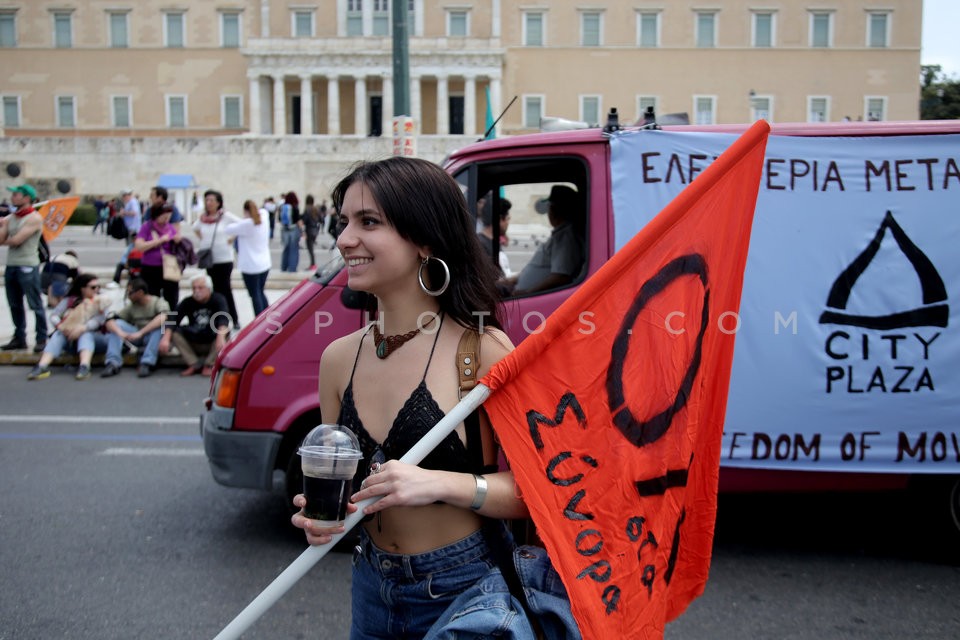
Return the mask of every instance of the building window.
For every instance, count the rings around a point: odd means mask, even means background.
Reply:
[[[3,109],[3,126],[9,128],[21,127],[21,111],[20,96],[14,96],[6,95],[2,97]]]
[[[543,115],[543,110],[544,100],[543,96],[524,96],[523,107],[523,123],[525,128],[532,129],[539,129],[541,119]]]
[[[362,12],[362,0],[347,0],[347,7],[346,21],[347,35],[354,37],[363,35]]]
[[[7,11],[5,12],[0,12],[0,47],[7,48],[16,47],[17,43],[16,36],[16,16],[14,12]]]
[[[597,95],[580,96],[580,115],[579,120],[587,123],[592,126],[599,124],[601,111],[601,97]]]
[[[654,96],[645,96],[641,95],[637,97],[637,121],[643,120],[646,114],[649,112],[655,116],[658,110],[658,99]]]
[[[53,12],[54,26],[54,46],[58,48],[69,48],[73,46],[72,31],[72,14],[69,12],[58,12]]]
[[[716,46],[717,39],[716,34],[717,16],[716,12],[696,12],[696,46],[700,48],[711,48]]]
[[[418,35],[416,29],[416,2],[422,2],[422,0],[408,0],[408,33],[412,36]]]
[[[637,19],[638,46],[643,47],[655,48],[660,46],[660,14],[656,12],[643,12],[638,14]]]
[[[132,123],[131,110],[131,101],[129,96],[113,96],[111,100],[111,120],[114,128],[130,128]]]
[[[715,124],[715,97],[711,96],[694,96],[694,102],[695,124],[699,125],[706,124]]]
[[[523,42],[524,46],[537,47],[541,47],[545,45],[545,40],[544,36],[545,28],[545,14],[538,12],[524,12],[523,17]]]
[[[767,48],[775,46],[774,32],[775,34],[775,14],[771,12],[754,12],[752,18],[752,39],[753,47],[762,48]]]
[[[814,123],[821,122],[825,122],[829,121],[829,98],[822,96],[810,96],[808,99],[808,122]]]
[[[810,15],[810,47],[832,47],[832,14],[827,12],[812,12]]]
[[[588,46],[593,47],[602,45],[602,24],[601,13],[597,12],[581,12],[581,46]]]
[[[224,48],[237,48],[241,46],[241,32],[240,13],[224,11],[220,15],[220,33],[221,46]]]
[[[772,122],[772,110],[773,98],[769,96],[754,95],[750,97],[750,121],[754,122],[761,119],[767,120],[768,122]]]
[[[374,36],[390,36],[390,11],[389,0],[373,0],[373,20],[372,27]],[[410,8],[408,11],[412,11]]]
[[[461,10],[452,10],[447,12],[447,37],[464,37],[469,35],[469,31],[468,12]]]
[[[57,126],[63,128],[72,128],[76,127],[76,121],[75,100],[73,96],[58,96],[56,100],[57,108]]]
[[[292,15],[292,33],[293,37],[314,37],[314,11],[310,10],[295,10]],[[360,0],[353,0],[359,5]]]
[[[171,128],[185,128],[187,125],[187,96],[179,95],[168,95],[166,98],[166,112],[167,126]]]
[[[181,48],[185,47],[185,17],[183,12],[166,12],[164,15],[164,46],[170,48]]]
[[[889,30],[890,26],[889,13],[885,12],[869,12],[867,15],[867,46],[874,48],[884,48],[889,47],[890,39]]]
[[[874,96],[869,96],[865,98],[865,115],[864,119],[868,121],[884,121],[886,118],[886,106],[887,98]]]
[[[110,12],[108,15],[109,24],[110,46],[113,48],[125,48],[129,46],[128,23],[128,14],[125,12]]]
[[[222,98],[222,122],[224,128],[233,129],[238,129],[242,128],[242,100],[241,96],[235,95],[229,95]]]

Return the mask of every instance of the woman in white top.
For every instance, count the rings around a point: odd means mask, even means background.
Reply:
[[[265,210],[259,210],[253,200],[245,200],[244,205],[244,218],[225,227],[227,235],[236,237],[238,254],[237,265],[242,275],[244,283],[252,301],[255,317],[267,308],[268,304],[264,291],[266,281],[271,265],[271,257],[269,243],[269,225],[265,222],[269,213]]]
[[[230,223],[239,222],[239,218],[231,213],[224,211],[222,194],[215,190],[207,190],[204,194],[205,214],[192,226],[200,240],[198,250],[212,249],[214,265],[206,270],[212,281],[214,291],[224,296],[235,328],[240,327],[230,282],[234,261],[234,251],[231,237],[226,228]]]

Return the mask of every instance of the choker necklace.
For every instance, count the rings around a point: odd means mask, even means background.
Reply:
[[[375,347],[375,353],[379,359],[384,359],[420,333],[425,328],[431,324],[436,316],[435,314],[427,324],[410,331],[401,335],[384,336],[380,331],[379,323],[374,323],[373,330],[373,336]]]

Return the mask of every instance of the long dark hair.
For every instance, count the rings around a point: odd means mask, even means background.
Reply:
[[[79,305],[82,301],[82,291],[91,282],[99,279],[97,275],[90,273],[82,273],[73,278],[66,297],[72,301],[67,305],[71,308]]]
[[[358,164],[334,189],[331,195],[334,210],[340,212],[347,189],[355,183],[361,182],[368,188],[388,220],[402,237],[418,246],[430,248],[431,256],[443,260],[448,266],[450,273],[450,286],[438,299],[440,309],[462,326],[478,329],[481,325],[501,328],[496,287],[497,270],[478,242],[464,196],[457,182],[437,165],[422,159],[397,156],[383,160]],[[429,283],[442,283],[445,278],[443,269],[434,259],[428,262]]]

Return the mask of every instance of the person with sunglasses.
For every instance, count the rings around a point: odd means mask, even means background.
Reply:
[[[66,295],[51,313],[50,319],[56,329],[47,342],[39,361],[27,376],[28,380],[46,379],[51,375],[50,365],[67,347],[79,353],[79,366],[75,375],[76,380],[85,380],[90,377],[92,357],[98,346],[104,352],[108,343],[106,337],[100,330],[106,319],[106,312],[112,303],[107,295],[101,295],[97,275],[86,273],[75,277]]]

